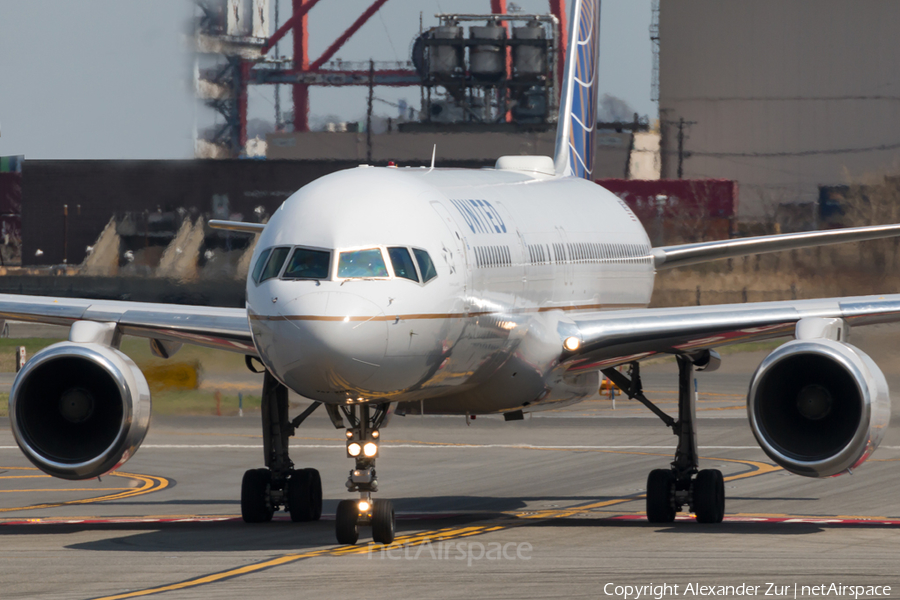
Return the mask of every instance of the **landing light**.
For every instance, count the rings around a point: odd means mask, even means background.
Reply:
[[[347,449],[348,453],[351,457],[356,457],[360,455],[362,448],[358,443],[354,442],[347,445]]]
[[[360,500],[358,504],[358,508],[360,512],[368,512],[369,508],[370,508],[370,504],[368,501],[364,500]]]
[[[354,435],[352,430],[351,429],[347,429],[346,431],[346,435],[347,439],[352,439]]]
[[[566,338],[564,342],[564,346],[566,350],[573,352],[577,350],[580,346],[580,341],[576,336],[571,336]]]
[[[378,445],[372,442],[367,442],[363,448],[363,452],[365,456],[371,458],[376,456],[378,451]]]
[[[374,439],[378,439],[380,435],[380,432],[376,429],[371,432],[371,437]]]

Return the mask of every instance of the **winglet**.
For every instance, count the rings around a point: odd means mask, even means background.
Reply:
[[[556,174],[562,176],[574,176],[591,179],[592,175],[595,149],[595,134],[597,111],[598,65],[600,12],[600,0],[575,0],[571,23],[561,98],[556,141],[556,151],[554,161]]]
[[[215,229],[233,231],[254,234],[260,233],[265,229],[265,224],[218,220],[210,220],[208,223],[211,228]]]

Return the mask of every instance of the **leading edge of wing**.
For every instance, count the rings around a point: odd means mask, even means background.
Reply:
[[[581,338],[581,345],[577,351],[565,354],[562,359],[569,371],[595,370],[649,357],[661,353],[690,353],[733,344],[789,336],[793,336],[797,322],[801,319],[810,317],[843,318],[852,326],[867,325],[900,321],[900,294],[886,295],[685,307],[627,310],[571,315]]]
[[[52,324],[67,326],[79,320],[117,323],[122,334],[161,340],[181,342],[247,354],[256,355],[245,309],[118,301],[113,301],[0,294],[0,319]]]
[[[253,234],[257,234],[262,232],[265,228],[265,224],[222,220],[209,220],[208,225],[213,229],[225,230]]]
[[[900,236],[900,224],[892,224],[831,230],[794,233],[705,242],[654,248],[651,252],[657,269],[666,269],[691,265],[722,259],[757,254],[842,243],[865,241]]]

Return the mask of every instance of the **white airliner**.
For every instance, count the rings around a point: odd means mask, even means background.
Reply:
[[[749,383],[749,425],[767,456],[790,472],[811,477],[829,477],[854,470],[875,450],[889,421],[889,393],[882,373],[869,357],[846,341],[851,326],[900,320],[900,295],[660,309],[648,309],[657,270],[735,256],[900,235],[900,224],[654,248],[634,214],[614,195],[590,181],[596,111],[598,0],[575,0],[555,157],[502,156],[493,169],[476,170],[361,167],[325,176],[292,194],[265,225],[219,221],[221,228],[260,234],[248,279],[246,310],[0,295],[0,318],[71,325],[69,340],[36,353],[16,377],[8,410],[16,441],[28,458],[47,474],[68,479],[90,479],[119,467],[137,451],[149,427],[150,393],[142,373],[118,348],[122,335],[147,337],[155,354],[169,358],[184,342],[238,352],[265,369],[262,410],[265,467],[245,473],[241,490],[241,513],[247,522],[267,521],[281,508],[296,521],[319,519],[322,505],[321,480],[315,468],[295,468],[288,455],[288,437],[313,410],[323,405],[336,427],[346,430],[348,456],[355,460],[346,487],[359,498],[339,502],[335,532],[340,543],[357,543],[360,525],[370,525],[375,542],[390,543],[395,535],[392,502],[371,497],[378,487],[374,462],[390,414],[504,414],[507,419],[580,401],[597,393],[601,371],[659,416],[679,437],[673,463],[649,474],[646,504],[650,522],[669,522],[685,506],[702,522],[720,522],[724,514],[724,482],[719,470],[698,470],[692,369],[714,369],[720,362],[715,347],[751,340],[794,336],[764,360]],[[638,361],[662,353],[676,355],[680,369],[678,418],[667,416],[642,394]],[[288,412],[288,388],[315,402],[292,421]],[[631,364],[628,376],[612,368]]]

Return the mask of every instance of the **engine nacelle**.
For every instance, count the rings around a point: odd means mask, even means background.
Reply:
[[[751,427],[759,444],[771,459],[790,472],[808,477],[827,477],[841,474],[860,465],[875,450],[882,439],[890,418],[890,399],[887,383],[881,371],[868,355],[851,345],[827,339],[790,341],[772,352],[761,364],[753,376],[748,397],[748,411]]]
[[[149,388],[144,376],[132,360],[120,351],[101,344],[62,342],[53,345],[35,354],[17,375],[9,396],[9,414],[16,441],[29,460],[44,472],[56,477],[77,480],[94,478],[117,468],[133,455],[143,440],[149,427],[151,402]]]

